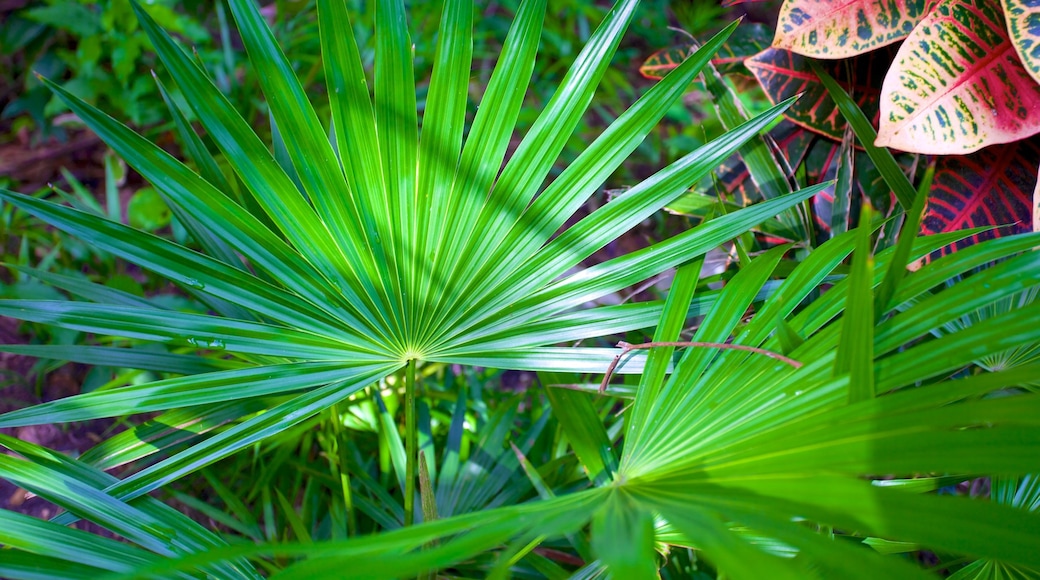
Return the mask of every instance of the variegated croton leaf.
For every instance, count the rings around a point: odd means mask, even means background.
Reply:
[[[888,0],[883,2],[875,0],[833,1],[829,0],[785,0],[780,10],[773,46],[789,50],[802,55],[825,59],[838,59],[858,55],[895,42],[907,37],[927,12],[929,2],[925,0]]]
[[[994,146],[967,156],[944,156],[938,158],[932,189],[922,227],[923,233],[931,234],[989,225],[1001,227],[981,233],[956,245],[961,247],[989,238],[1031,231],[1031,205],[1033,192],[1037,185],[1037,168],[1040,163],[1040,136],[1012,143]]]
[[[769,48],[747,60],[746,64],[759,81],[771,101],[775,103],[804,92],[802,97],[785,113],[785,117],[806,128],[836,140],[841,140],[847,124],[818,78],[807,65],[804,57],[783,49]],[[895,51],[891,49],[884,49],[843,61],[825,62],[825,70],[841,83],[868,117],[877,120],[879,111],[880,87]]]
[[[1040,87],[1023,65],[1008,36],[999,0],[941,0],[903,42],[882,87],[881,116],[877,145],[913,152],[946,155],[967,154],[989,145],[1013,142],[1040,132]]]
[[[1040,4],[1034,0],[1001,0],[1011,41],[1026,69],[1036,81],[1040,84]]]
[[[757,23],[742,24],[734,31],[711,61],[712,65],[723,75],[735,74],[748,75],[751,74],[744,65],[744,61],[769,45],[770,29],[763,24]],[[691,51],[691,47],[683,45],[659,50],[646,59],[639,69],[640,74],[646,78],[659,79],[678,66]]]

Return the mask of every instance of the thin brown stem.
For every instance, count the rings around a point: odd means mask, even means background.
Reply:
[[[708,342],[673,341],[650,342],[637,344],[632,344],[622,341],[616,345],[623,350],[611,362],[606,371],[599,389],[600,394],[604,393],[613,374],[622,357],[632,350],[647,349],[658,347],[694,347],[739,350],[761,354],[790,365],[795,368],[800,368],[803,363],[772,351],[756,347],[735,344]]]

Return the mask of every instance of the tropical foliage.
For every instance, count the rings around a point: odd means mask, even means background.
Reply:
[[[877,101],[878,144],[909,152],[959,156],[939,161],[925,232],[950,231],[966,224],[1012,226],[1001,231],[1030,231],[1038,213],[1033,195],[1040,158],[1036,158],[1036,139],[1029,139],[1040,131],[1040,81],[1036,35],[1037,9],[1019,1],[918,0],[887,3],[852,2],[839,5],[827,2],[789,0],[781,7],[774,47],[809,57],[828,59],[853,57],[902,40],[894,56],[875,53],[860,58],[875,68],[889,67],[878,92],[868,88],[878,81],[855,88],[857,93]],[[948,187],[951,180],[959,181],[957,187]]]
[[[842,84],[875,125],[877,145],[912,153],[939,155],[922,233],[937,233],[978,226],[996,226],[960,245],[998,235],[1031,231],[1039,213],[1034,193],[1040,159],[1036,156],[1040,84],[1029,74],[1037,59],[1028,22],[1035,10],[1017,2],[912,1],[883,3],[786,0],[781,7],[772,46],[747,56],[746,65],[774,103],[798,94],[806,96],[784,114],[789,122],[773,132],[775,163],[803,169],[808,183],[837,178],[838,188],[817,197],[814,204],[816,225],[825,230],[847,228],[858,204],[848,200],[867,199],[877,207],[888,210],[890,194],[868,154],[855,151],[847,125],[808,59],[826,59],[817,64]],[[727,192],[742,192],[746,176],[755,174],[745,160],[732,162],[722,171]],[[911,179],[929,160],[907,155],[898,160]],[[667,52],[652,56],[643,74],[670,69],[660,62]]]
[[[377,3],[374,74],[368,75],[343,2],[318,0],[317,13],[330,121],[324,124],[253,0],[230,0],[231,11],[274,121],[271,144],[262,140],[193,58],[137,4],[132,5],[163,66],[161,89],[176,87],[190,111],[167,99],[190,166],[51,81],[42,81],[164,198],[202,252],[88,211],[1,189],[0,199],[97,248],[164,277],[205,306],[206,312],[186,312],[122,292],[36,270],[25,272],[75,295],[79,300],[3,299],[0,314],[96,336],[94,345],[6,346],[2,349],[71,361],[148,370],[164,378],[81,394],[0,415],[0,428],[150,414],[148,420],[74,459],[31,442],[1,435],[0,477],[67,510],[49,522],[0,510],[0,575],[12,578],[189,577],[247,578],[477,576],[657,578],[662,568],[732,577],[926,577],[926,571],[898,553],[923,549],[948,556],[960,572],[1040,569],[1040,516],[1029,510],[1040,465],[1040,398],[1032,391],[1039,368],[1031,355],[982,366],[1009,351],[1030,353],[1040,341],[1036,303],[1000,308],[1040,287],[1039,236],[991,239],[908,272],[908,264],[978,231],[914,237],[928,189],[918,194],[885,150],[867,147],[884,181],[906,211],[906,234],[874,251],[892,221],[865,206],[857,223],[790,261],[792,243],[747,253],[719,290],[700,282],[705,253],[763,224],[778,231],[812,228],[795,209],[830,185],[797,188],[781,172],[775,191],[742,208],[712,207],[697,226],[648,247],[589,266],[588,257],[669,204],[732,155],[769,146],[755,137],[786,113],[789,99],[750,119],[739,106],[719,110],[727,131],[588,214],[570,220],[680,98],[735,32],[731,23],[644,93],[557,176],[550,171],[591,102],[637,6],[635,0],[619,0],[577,55],[554,95],[508,158],[513,130],[535,66],[546,1],[523,1],[475,113],[468,112],[476,12],[470,1],[445,0],[421,120],[404,2]],[[477,396],[482,368],[537,371],[545,396],[512,399],[490,411]],[[675,268],[666,300],[600,305],[597,301]],[[980,476],[994,476],[998,503],[925,493]],[[294,467],[247,482],[240,496],[209,471],[219,461],[247,474],[259,463]],[[829,94],[862,139],[865,114],[822,72]],[[612,348],[579,343],[652,328],[652,341]],[[160,491],[213,520],[208,528],[152,494]],[[226,511],[184,490],[200,474]],[[111,532],[101,536],[67,527],[80,518]],[[600,397],[589,378],[611,369]],[[376,432],[376,458],[359,451]]]

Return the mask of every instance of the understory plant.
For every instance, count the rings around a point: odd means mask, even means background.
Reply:
[[[445,0],[421,129],[404,2],[377,4],[373,95],[343,2],[318,0],[317,10],[331,121],[323,125],[252,0],[229,2],[276,126],[272,145],[262,142],[192,58],[135,3],[135,10],[170,78],[234,174],[226,174],[176,106],[170,109],[196,170],[51,82],[54,93],[162,194],[202,252],[93,214],[4,190],[0,198],[97,247],[169,279],[208,308],[207,314],[182,312],[115,291],[77,290],[85,300],[0,300],[0,314],[98,336],[99,345],[3,348],[52,358],[169,373],[169,378],[69,397],[0,415],[0,428],[155,413],[155,417],[75,459],[13,437],[1,437],[0,476],[68,510],[49,522],[0,510],[0,575],[14,578],[182,577],[257,578],[482,576],[655,578],[668,550],[695,549],[706,572],[733,577],[927,577],[910,559],[881,553],[875,546],[918,548],[1039,570],[1040,517],[1015,507],[923,493],[930,483],[982,476],[1020,477],[1040,470],[1040,398],[1022,389],[1039,373],[1035,362],[983,373],[974,361],[1040,342],[1036,304],[937,336],[934,329],[1040,283],[1037,235],[993,239],[906,274],[906,263],[973,232],[904,239],[874,256],[873,237],[883,222],[866,209],[858,227],[816,248],[796,266],[782,261],[790,246],[778,246],[745,261],[723,289],[695,294],[704,253],[810,198],[824,186],[800,190],[715,217],[650,247],[587,267],[585,259],[666,205],[782,114],[786,101],[727,132],[563,229],[567,221],[633,151],[733,31],[732,24],[652,87],[546,186],[553,164],[591,101],[638,3],[619,0],[579,53],[555,94],[507,161],[505,157],[535,61],[546,1],[523,1],[474,116],[467,116],[474,7],[467,1]],[[295,511],[295,498],[274,492],[299,542],[260,533],[222,481],[211,483],[239,517],[210,530],[152,495],[223,459],[239,460],[269,440],[314,438],[341,494],[321,526],[338,530],[314,538]],[[604,381],[606,398],[632,397],[631,404],[605,407],[606,424],[586,395],[548,385],[544,410],[503,455],[515,405],[481,426],[479,444],[463,459],[466,403],[460,394],[438,471],[418,389],[429,369],[457,367],[638,375],[638,385]],[[380,481],[352,451],[349,426],[368,417],[389,449],[395,476]],[[677,267],[667,300],[600,306],[596,301]],[[530,452],[552,413],[567,456],[542,465]],[[653,342],[605,348],[569,344],[653,327]],[[90,520],[126,540],[122,542],[66,527],[77,519]],[[505,485],[503,476],[520,466],[534,491]],[[946,281],[1004,257],[1004,262],[947,286]],[[385,403],[392,397],[405,411],[401,430]],[[302,427],[328,421],[319,436]],[[680,334],[695,319],[693,336]]]

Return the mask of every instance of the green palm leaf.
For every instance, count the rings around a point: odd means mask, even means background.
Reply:
[[[356,45],[340,26],[323,26],[323,47],[329,69],[335,138],[333,147],[290,66],[256,8],[246,0],[231,5],[302,190],[296,187],[253,131],[193,61],[142,10],[135,8],[159,55],[201,123],[277,231],[273,231],[208,182],[133,132],[56,86],[55,92],[178,207],[262,272],[263,279],[217,257],[206,256],[102,218],[8,192],[0,196],[48,222],[201,293],[239,304],[257,321],[72,303],[8,302],[0,306],[5,315],[89,332],[222,351],[259,367],[176,380],[158,391],[126,391],[120,400],[156,396],[168,387],[171,397],[147,405],[150,410],[210,404],[313,387],[345,379],[382,365],[384,375],[411,359],[547,370],[590,371],[605,368],[613,354],[601,349],[552,349],[552,344],[649,326],[659,309],[656,305],[632,306],[619,318],[613,310],[585,315],[574,307],[688,260],[815,193],[813,189],[731,215],[651,249],[652,261],[640,255],[606,264],[596,274],[554,280],[603,245],[666,204],[779,115],[784,104],[700,149],[574,227],[564,238],[547,243],[553,233],[638,144],[730,33],[730,27],[655,87],[613,125],[528,208],[569,133],[588,104],[631,15],[635,2],[621,2],[593,37],[556,95],[497,181],[491,173],[506,145],[532,64],[542,10],[537,2],[524,3],[485,98],[498,100],[480,110],[464,146],[462,116],[468,83],[471,7],[466,3],[447,2],[422,143],[417,138],[410,49],[401,5],[390,3],[379,11],[375,101],[369,102]],[[281,377],[277,364],[326,361],[327,374],[302,372],[280,387],[233,390],[267,371]],[[2,425],[62,416],[51,406],[0,419]],[[125,413],[130,407],[91,400],[78,416]],[[332,2],[319,6],[323,22],[346,14]],[[459,219],[476,220],[467,237],[451,233]],[[620,370],[639,372],[638,360]],[[336,378],[335,360],[344,361]]]

